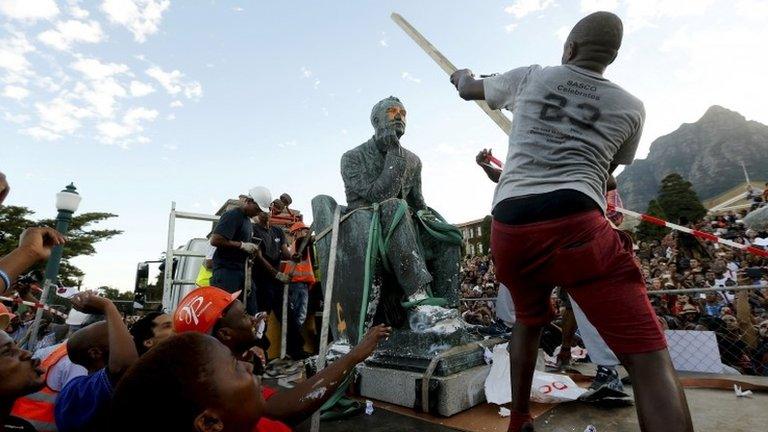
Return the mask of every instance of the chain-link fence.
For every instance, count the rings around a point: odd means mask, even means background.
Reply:
[[[768,376],[768,287],[761,285],[743,285],[739,286],[648,291],[649,298],[667,338],[671,356],[677,370],[681,371]],[[496,298],[478,293],[478,297],[465,297],[460,300],[460,308],[463,318],[473,324],[488,325],[494,321]],[[564,312],[567,306],[556,293],[551,297],[558,316],[544,328],[541,346],[550,356],[563,340],[563,329],[569,327],[566,321],[571,315]],[[574,344],[583,346],[577,330],[574,340]]]

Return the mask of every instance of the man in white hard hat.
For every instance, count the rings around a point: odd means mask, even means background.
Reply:
[[[242,199],[243,205],[235,208],[224,213],[217,224],[209,243],[216,248],[213,258],[213,275],[210,281],[211,285],[221,288],[229,292],[235,292],[244,289],[246,259],[251,255],[259,254],[259,246],[253,242],[253,225],[250,219],[264,212],[268,212],[272,199],[270,191],[264,187],[259,186],[251,189]],[[255,304],[252,310],[248,311],[255,314]]]

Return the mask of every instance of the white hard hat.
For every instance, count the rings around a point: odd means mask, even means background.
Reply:
[[[248,196],[255,201],[256,204],[264,211],[268,211],[272,202],[272,196],[270,191],[265,187],[261,186],[257,186],[249,190]]]

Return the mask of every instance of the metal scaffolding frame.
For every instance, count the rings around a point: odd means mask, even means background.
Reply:
[[[178,287],[185,285],[195,285],[196,280],[180,280],[174,279],[174,269],[173,262],[175,257],[205,257],[204,254],[188,251],[174,250],[175,231],[176,219],[194,220],[208,222],[217,222],[220,216],[188,212],[181,212],[176,210],[176,204],[173,200],[169,217],[167,244],[164,273],[163,298],[162,302],[163,308],[170,312],[173,308],[175,302],[179,300],[175,294]]]

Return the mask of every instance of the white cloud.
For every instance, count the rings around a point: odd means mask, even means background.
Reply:
[[[155,91],[154,86],[138,81],[133,80],[130,84],[130,92],[133,97],[142,97],[152,93]]]
[[[54,29],[50,29],[43,32],[38,35],[38,40],[56,49],[64,51],[69,49],[73,43],[81,42],[84,43],[99,43],[104,37],[100,24],[95,21],[84,22],[75,20],[69,20],[63,21],[57,23]]]
[[[404,80],[416,83],[421,83],[421,79],[419,78],[414,77],[413,75],[408,72],[402,72],[401,77]]]
[[[534,12],[542,11],[554,4],[554,0],[516,0],[512,5],[505,8],[504,10],[506,13],[514,15],[518,20]]]
[[[13,114],[9,112],[4,112],[3,115],[3,119],[11,123],[20,124],[28,122],[30,120],[30,116],[29,116],[25,114]]]
[[[559,40],[564,43],[569,35],[571,30],[571,26],[561,26],[555,33],[555,35],[558,39]]]
[[[297,145],[297,141],[295,140],[291,140],[282,143],[278,143],[278,147],[281,148],[287,148],[296,147]]]
[[[585,13],[589,13],[597,11],[615,11],[618,7],[618,0],[581,0],[581,11]]]
[[[132,32],[135,40],[140,43],[146,42],[147,36],[157,33],[164,12],[170,7],[170,0],[104,0],[101,8],[112,22],[122,25]]]
[[[56,16],[60,12],[54,0],[2,0],[0,3],[0,12],[12,19],[34,21],[40,19],[50,19]]]
[[[202,97],[202,87],[200,83],[196,81],[190,82],[184,85],[184,95],[189,99],[196,99]]]
[[[53,141],[61,138],[62,135],[53,132],[49,130],[39,126],[35,126],[20,130],[21,133],[28,135],[37,140]]]
[[[387,47],[389,46],[385,31],[381,33],[381,38],[379,41],[379,45],[386,48]]]
[[[29,95],[29,90],[23,87],[11,85],[7,85],[3,91],[3,96],[7,97],[12,99],[21,100],[25,98]]]
[[[166,116],[166,120],[171,121],[175,120],[176,119],[176,115],[173,113],[171,113]]]
[[[77,1],[70,0],[70,4],[69,11],[70,15],[78,19],[86,19],[89,15],[88,11],[78,6]]]
[[[146,143],[150,141],[147,137],[140,135],[143,130],[142,122],[153,122],[159,115],[158,111],[142,107],[136,107],[128,110],[124,116],[122,122],[109,121],[100,123],[97,127],[99,138],[102,142],[109,144],[118,144],[123,147],[127,147],[133,143]]]
[[[79,83],[75,88],[75,94],[90,104],[91,110],[99,116],[103,118],[112,118],[116,110],[117,98],[122,98],[128,95],[127,90],[112,77],[101,80],[92,81],[89,86]]]
[[[64,133],[69,134],[74,132],[82,126],[81,119],[92,116],[91,112],[81,107],[76,106],[60,97],[58,97],[53,100],[45,103],[36,103],[35,107],[38,113],[40,120],[40,127],[58,135]],[[37,134],[42,135],[42,133]]]
[[[8,38],[0,40],[0,67],[10,72],[21,74],[26,73],[31,66],[25,55],[30,52],[34,51],[33,45],[29,42],[24,34],[17,33]]]
[[[129,125],[135,126],[139,125],[143,121],[153,121],[157,118],[159,114],[156,110],[143,107],[131,108],[133,109],[128,110],[124,117],[124,122]]]
[[[315,90],[319,89],[319,88],[321,81],[319,79],[315,79],[314,84],[313,82],[313,87]]]
[[[242,12],[245,10],[241,7],[237,6],[235,7],[233,7],[232,10],[236,12]]]
[[[99,132],[101,141],[110,144],[115,143],[116,141],[125,139],[132,133],[132,129],[128,126],[113,121],[101,123],[97,126],[97,131]]]
[[[183,103],[180,100],[176,100],[172,102],[171,101],[170,106],[172,108],[178,108],[183,107]]]
[[[195,99],[202,96],[202,87],[198,81],[183,81],[184,76],[185,75],[178,70],[174,70],[170,72],[166,72],[157,66],[153,66],[145,71],[147,75],[153,78],[171,95],[175,95],[181,92],[189,99]]]
[[[129,70],[128,66],[124,64],[112,63],[103,63],[99,60],[94,58],[82,58],[71,64],[72,68],[80,72],[88,78],[92,80],[98,80],[107,78],[117,74],[127,73]]]
[[[519,25],[515,23],[513,23],[505,26],[504,28],[507,33],[510,33],[514,31],[514,29]]]
[[[625,28],[627,33],[630,33],[646,27],[655,27],[657,20],[667,18],[677,18],[686,16],[699,15],[705,13],[714,2],[714,0],[678,0],[674,1],[660,0],[625,0],[626,10]]]
[[[301,70],[303,78],[310,78],[313,74],[313,73],[310,69],[305,66],[302,66]]]

